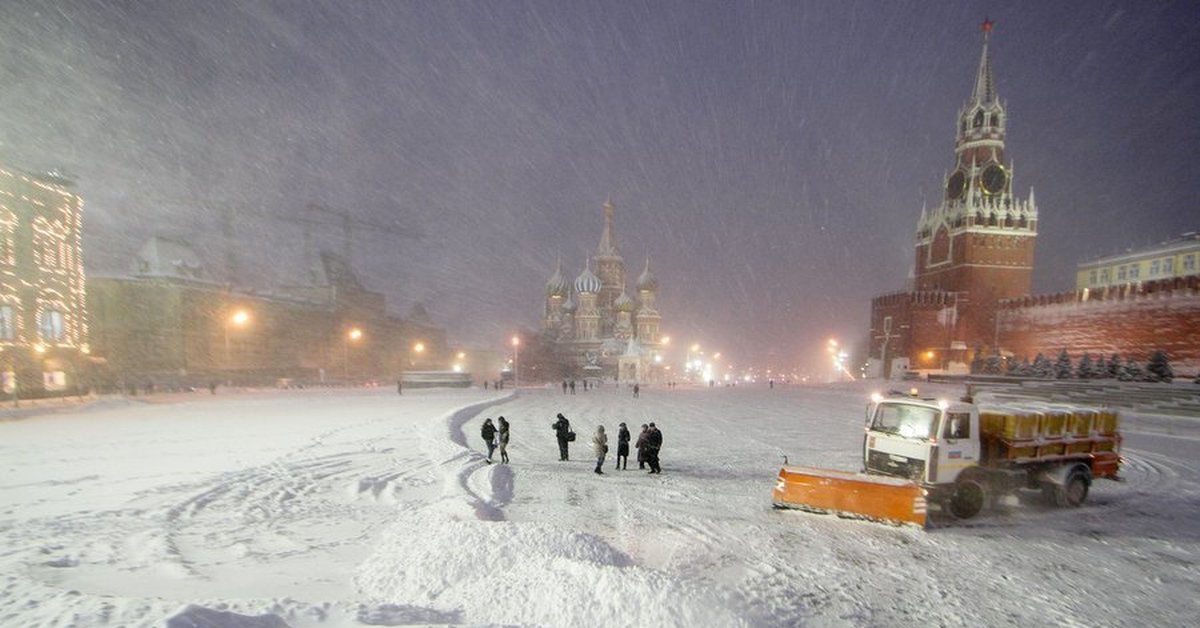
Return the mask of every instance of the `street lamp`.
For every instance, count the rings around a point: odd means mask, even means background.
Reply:
[[[344,379],[348,381],[348,370],[350,343],[353,342],[357,342],[363,337],[363,333],[360,328],[355,327],[350,329],[344,337],[344,370],[343,375]]]
[[[464,363],[466,356],[466,352],[459,351],[456,355],[456,360],[452,367],[454,372],[461,372],[465,369]]]
[[[230,326],[241,328],[245,327],[249,323],[250,317],[249,313],[243,309],[238,309],[225,319],[223,328],[224,332],[224,360],[226,369],[232,369],[231,359],[230,342]]]
[[[514,335],[512,339],[512,344],[514,348],[514,366],[513,370],[514,378],[514,389],[519,388],[519,348],[520,340],[518,336]]]
[[[425,346],[423,342],[419,341],[413,345],[412,351],[416,354],[416,358],[410,358],[410,366],[415,366],[421,355],[425,350]]]

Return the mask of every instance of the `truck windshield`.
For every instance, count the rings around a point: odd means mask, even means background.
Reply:
[[[939,410],[924,406],[901,404],[889,404],[885,403],[878,406],[871,428],[875,431],[897,435],[908,438],[927,439],[932,434]]]

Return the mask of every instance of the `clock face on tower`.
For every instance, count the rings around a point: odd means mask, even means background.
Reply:
[[[948,200],[956,200],[961,197],[965,189],[966,175],[962,170],[957,170],[947,181],[946,193]]]
[[[980,177],[980,183],[985,193],[989,195],[994,195],[1003,191],[1007,181],[1007,174],[1003,167],[997,164],[991,164],[984,169]]]

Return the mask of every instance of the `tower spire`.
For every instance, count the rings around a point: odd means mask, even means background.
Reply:
[[[611,200],[611,194],[603,205],[605,217],[605,225],[597,252],[598,256],[605,257],[619,257],[619,252],[615,244],[613,233],[615,207]]]
[[[981,26],[984,37],[981,59],[977,74],[973,96],[973,104],[982,105],[992,103],[997,99],[990,64],[990,60],[988,52],[988,43],[994,24],[990,19],[985,19]]]

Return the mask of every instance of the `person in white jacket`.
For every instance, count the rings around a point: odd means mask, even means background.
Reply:
[[[597,463],[595,469],[595,474],[603,474],[602,468],[608,449],[608,438],[603,425],[598,425],[592,440],[593,448],[597,459]]]

